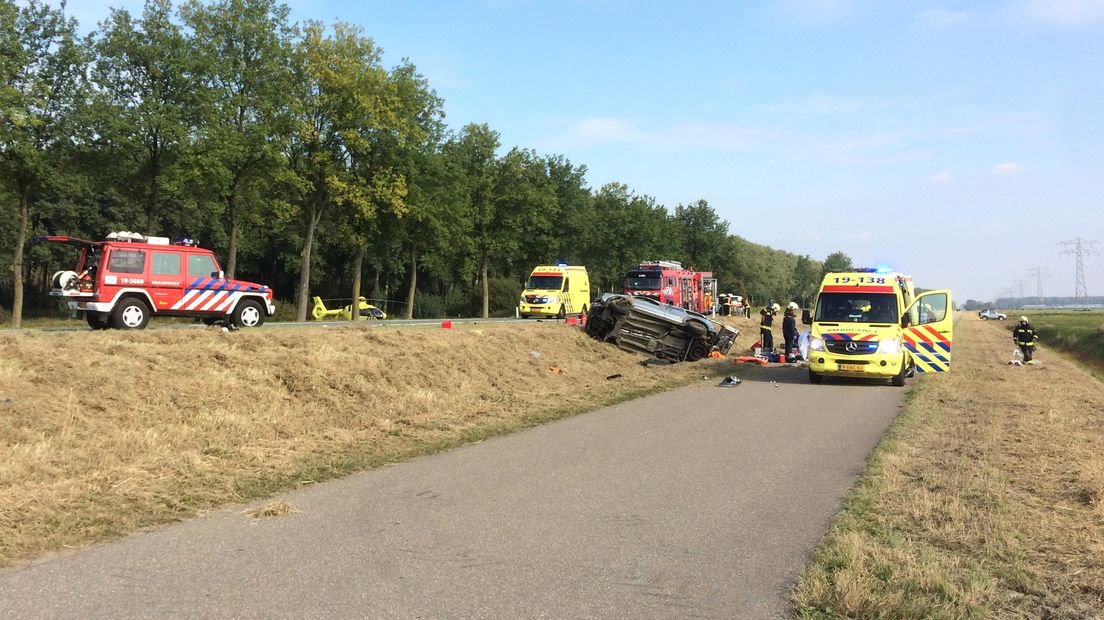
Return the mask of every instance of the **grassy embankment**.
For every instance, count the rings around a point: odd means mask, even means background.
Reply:
[[[1041,343],[1070,354],[1091,370],[1098,379],[1104,379],[1104,312],[1099,310],[1089,311],[1049,310],[1033,311],[1028,314],[1031,323],[1039,333]],[[1011,319],[1017,319],[1021,314],[1010,315]]]
[[[117,536],[140,528],[189,517],[223,505],[266,497],[306,484],[448,448],[694,381],[706,373],[730,373],[731,363],[708,360],[692,364],[642,367],[641,357],[598,342],[557,321],[522,324],[457,325],[456,329],[373,327],[261,330],[226,333],[213,329],[130,332],[6,332],[0,340],[0,566]],[[746,350],[756,331],[748,321],[736,345]]]
[[[985,323],[966,313],[956,328],[954,373],[921,378],[906,407],[876,451],[794,592],[794,601],[799,617],[965,618],[1104,618],[1104,385],[1047,346],[1048,319],[1032,316],[1045,333],[1037,367],[1007,366],[1012,347],[1008,323]]]

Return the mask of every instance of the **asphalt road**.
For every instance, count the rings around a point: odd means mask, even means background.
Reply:
[[[283,497],[300,512],[283,517],[255,520],[238,507],[87,550],[0,572],[0,617],[360,617],[383,618],[783,618],[790,589],[872,449],[903,402],[904,390],[881,385],[843,384],[808,385],[800,368],[737,369],[744,382],[735,388],[718,388],[713,381],[628,403],[425,458],[307,488]]]

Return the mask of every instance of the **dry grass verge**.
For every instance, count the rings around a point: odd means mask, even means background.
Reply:
[[[884,439],[794,592],[795,609],[801,617],[960,618],[1103,618],[1104,611],[1104,386],[1079,368],[1043,347],[1038,356],[1043,362],[1037,367],[1007,367],[1012,347],[1009,330],[965,315],[956,328],[954,373],[920,379],[907,407]]]
[[[140,332],[2,333],[0,341],[0,566],[35,557],[49,551],[80,546],[231,503],[261,498],[302,485],[452,447],[693,381],[714,366],[718,375],[730,365],[701,363],[642,368],[639,357],[597,342],[561,323],[462,325],[453,330],[385,327],[239,331],[165,330]],[[744,328],[739,345],[746,348],[753,330]]]

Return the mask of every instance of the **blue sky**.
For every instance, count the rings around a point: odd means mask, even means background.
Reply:
[[[293,18],[357,23],[384,49],[387,65],[409,57],[445,101],[446,120],[452,128],[484,122],[500,133],[504,147],[521,146],[586,165],[592,188],[617,180],[669,207],[704,199],[730,224],[730,231],[755,242],[820,259],[841,250],[861,265],[888,264],[913,276],[920,287],[954,289],[955,299],[989,300],[1011,289],[1033,296],[1037,283],[1031,269],[1044,269],[1043,294],[1073,295],[1075,259],[1058,243],[1076,238],[1099,241],[1094,250],[1104,254],[1104,0],[1011,0],[1002,2],[805,0],[751,2],[590,0],[290,1]],[[1088,294],[1104,296],[1104,259],[1095,254],[1083,257]],[[108,14],[97,1],[69,0],[68,7],[86,29]],[[140,10],[141,3],[118,1],[112,5]]]

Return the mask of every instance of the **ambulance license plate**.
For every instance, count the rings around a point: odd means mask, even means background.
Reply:
[[[839,364],[838,366],[840,371],[857,372],[864,372],[865,368],[862,364]]]

